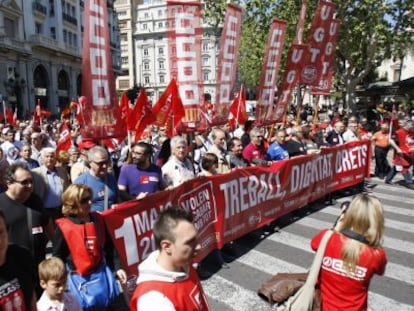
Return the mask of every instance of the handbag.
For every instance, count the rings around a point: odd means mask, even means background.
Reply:
[[[315,287],[318,277],[322,263],[324,253],[325,253],[326,246],[333,232],[332,230],[328,230],[324,235],[319,246],[311,267],[307,278],[305,283],[294,295],[290,297],[285,301],[283,305],[280,306],[275,310],[280,311],[305,311],[312,310],[314,298],[315,291]]]
[[[114,276],[109,267],[105,263],[99,267],[99,268],[89,275],[81,275],[75,271],[67,270],[69,271],[67,285],[68,289],[75,297],[82,307],[84,309],[88,309],[93,307],[93,310],[106,310],[109,304],[119,296],[120,292]]]

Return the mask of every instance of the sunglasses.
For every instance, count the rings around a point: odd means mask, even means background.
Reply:
[[[100,167],[105,166],[103,165],[108,165],[108,161],[100,161],[102,162],[91,161]]]
[[[89,200],[90,202],[92,198],[89,196],[83,198],[81,198],[80,201],[81,204],[85,204],[89,202]]]
[[[25,187],[31,185],[33,185],[33,180],[31,179],[28,179],[20,181],[14,180],[14,182],[19,184]]]

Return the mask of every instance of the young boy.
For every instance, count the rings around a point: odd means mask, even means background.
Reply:
[[[52,310],[61,311],[78,311],[82,310],[76,299],[69,293],[65,291],[67,276],[67,272],[64,264],[61,259],[54,257],[43,260],[39,265],[39,274],[40,284],[44,291],[37,303],[37,311],[48,311]]]

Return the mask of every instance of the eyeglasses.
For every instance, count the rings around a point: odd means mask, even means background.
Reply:
[[[89,196],[83,198],[81,198],[80,201],[81,204],[85,204],[89,202],[89,200],[90,202],[92,198]]]
[[[146,155],[146,153],[144,152],[138,152],[132,151],[132,154],[142,156]]]
[[[31,179],[27,179],[20,181],[14,180],[14,182],[19,184],[25,187],[30,186],[28,185],[33,185],[33,180]]]
[[[108,165],[108,161],[107,160],[105,161],[98,162],[94,161],[91,162],[95,163],[97,166],[101,167],[105,165]]]

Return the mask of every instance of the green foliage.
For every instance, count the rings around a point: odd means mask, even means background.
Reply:
[[[404,57],[409,49],[413,47],[413,38],[414,20],[413,16],[414,0],[339,0],[335,2],[337,6],[337,17],[342,21],[337,49],[335,88],[348,96],[351,106],[354,91],[357,85],[366,83],[375,77],[375,70],[381,62],[392,57],[398,59]],[[286,53],[296,34],[296,27],[301,7],[302,0],[240,0],[231,2],[241,5],[244,9],[241,42],[240,46],[238,67],[240,80],[248,88],[255,88],[259,83],[267,36],[272,18],[282,19],[288,21],[288,27],[281,67],[283,71]],[[226,9],[226,0],[205,0],[205,18],[212,22],[212,26],[218,28],[223,21]],[[318,0],[309,0],[305,28],[304,40],[306,43],[306,34],[311,24]]]

